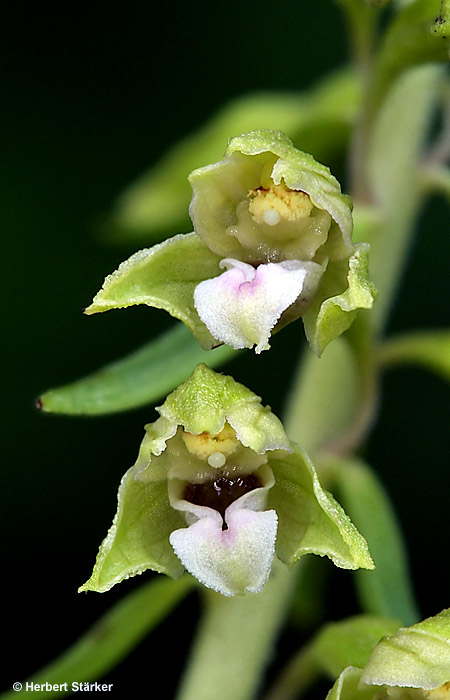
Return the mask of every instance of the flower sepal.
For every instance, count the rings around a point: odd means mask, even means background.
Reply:
[[[320,356],[328,344],[338,337],[352,325],[358,311],[371,309],[377,296],[377,290],[369,279],[368,268],[369,245],[365,243],[355,244],[355,250],[348,260],[342,261],[329,266],[322,278],[316,294],[311,304],[302,317],[306,336],[313,351]]]
[[[117,270],[106,278],[101,289],[83,312],[88,315],[142,304],[167,311],[170,315],[182,321],[192,332],[204,349],[210,349],[222,343],[214,338],[200,319],[194,304],[194,291],[197,285],[205,279],[217,276],[221,271],[219,267],[220,258],[211,251],[195,233],[177,235],[151,248],[140,250],[122,263]]]

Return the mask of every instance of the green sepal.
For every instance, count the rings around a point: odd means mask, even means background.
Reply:
[[[303,320],[306,336],[313,351],[320,356],[327,345],[349,328],[356,316],[358,309],[371,309],[378,293],[368,276],[368,258],[369,248],[368,244],[360,243],[355,246],[355,252],[348,260],[334,263],[328,266],[312,304],[303,316]]]
[[[233,427],[241,443],[258,454],[262,454],[269,450],[290,450],[290,444],[280,420],[271,412],[269,407],[261,406],[261,398],[231,377],[217,373],[201,362],[196,368],[190,377],[167,397],[163,405],[157,408],[161,418],[146,427],[146,435],[142,443],[135,471],[139,473],[150,465],[152,455],[159,456],[165,449],[167,440],[174,436],[179,425],[192,435],[207,432],[216,436],[227,422]]]
[[[184,522],[179,512],[170,507],[168,498],[166,481],[152,482],[142,482],[134,479],[134,471],[131,467],[126,473],[120,484],[118,496],[118,508],[111,527],[99,550],[92,575],[88,581],[79,588],[79,592],[86,591],[106,592],[117,583],[150,569],[177,578],[185,570],[174,553],[169,541],[169,535],[174,529],[184,526]]]
[[[446,609],[437,615],[426,619],[410,627],[402,628],[395,634],[382,639],[373,652],[365,667],[361,680],[365,684],[421,688],[427,690],[434,689],[448,682],[450,678],[450,609]]]
[[[312,641],[311,650],[316,662],[333,680],[348,666],[355,666],[361,668],[366,664],[375,646],[383,636],[396,632],[400,626],[400,621],[369,615],[359,615],[337,622],[329,623],[322,628]]]
[[[226,228],[234,223],[237,204],[247,197],[248,191],[269,183],[280,184],[283,180],[289,189],[305,191],[317,207],[328,212],[333,221],[323,253],[334,259],[344,259],[354,250],[351,238],[353,225],[351,212],[352,207],[350,198],[342,193],[338,182],[327,167],[316,161],[311,155],[296,149],[291,140],[282,132],[270,130],[255,130],[231,139],[223,160],[217,163],[194,170],[188,177],[194,191],[190,211],[195,230],[210,248],[223,257],[239,257],[240,245],[233,237],[225,237]]]
[[[217,276],[221,272],[219,265],[220,258],[212,252],[195,233],[178,235],[148,249],[141,250],[122,263],[117,270],[106,278],[102,288],[95,297],[92,303],[84,312],[88,315],[118,308],[141,304],[163,309],[186,324],[203,347],[208,350],[218,344],[200,319],[195,308],[193,295],[196,286],[203,280]]]
[[[294,452],[288,455],[276,452],[270,455],[269,463],[274,472],[275,484],[269,492],[268,506],[277,510],[279,522],[276,551],[280,559],[291,566],[304,554],[311,553],[329,557],[339,568],[356,569],[360,568],[373,569],[374,565],[365,540],[330,493],[326,492],[321,486],[313,464],[301,447],[295,446]]]

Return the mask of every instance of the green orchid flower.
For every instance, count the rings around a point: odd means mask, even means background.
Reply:
[[[177,578],[186,569],[204,585],[226,596],[260,591],[269,577],[275,555],[287,564],[294,564],[303,554],[312,553],[330,557],[336,565],[345,568],[374,568],[365,541],[330,494],[323,490],[311,461],[301,449],[289,441],[280,420],[249,390],[229,377],[214,372],[204,365],[198,365],[191,377],[174,391],[158,409],[160,417],[148,426],[135,465],[125,474],[119,489],[117,513],[112,526],[100,549],[92,576],[80,590],[105,591],[124,579],[151,569]]]
[[[133,256],[108,277],[86,314],[142,303],[164,309],[187,324],[204,348],[211,348],[224,343],[236,349],[253,348],[257,354],[269,348],[270,335],[302,316],[307,337],[314,351],[320,355],[327,344],[350,326],[358,309],[371,309],[376,293],[368,278],[368,245],[353,245],[351,202],[327,167],[295,148],[289,138],[280,132],[267,130],[251,132],[232,139],[222,161],[193,171],[189,178],[193,191],[190,211],[195,233],[177,236]]]

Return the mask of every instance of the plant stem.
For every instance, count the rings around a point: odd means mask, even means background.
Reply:
[[[291,571],[278,561],[273,568],[270,579],[260,594],[249,594],[243,597],[226,598],[217,593],[206,591],[206,609],[190,659],[190,663],[182,682],[178,700],[246,700],[254,695],[261,681],[261,677],[284,618],[291,593],[297,577],[298,567]]]

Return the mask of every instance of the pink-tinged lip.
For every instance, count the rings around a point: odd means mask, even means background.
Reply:
[[[220,263],[220,267],[227,270],[217,277],[200,283],[196,288],[194,294],[195,305],[201,319],[214,337],[236,349],[255,347],[256,354],[268,348],[268,341],[272,330],[283,312],[297,300],[305,285],[305,280],[312,275],[321,277],[321,267],[315,263],[295,261],[261,264],[255,269],[252,265],[226,257]]]
[[[229,508],[226,514],[227,530],[222,530],[222,519],[218,513],[209,509],[210,513],[188,527],[176,530],[170,536],[170,542],[176,554],[187,570],[206,586],[227,596],[249,592],[260,592],[269,577],[274,554],[278,520],[275,510],[258,512],[245,508]]]
[[[187,570],[206,586],[227,596],[260,591],[266,582],[270,573],[275,550],[278,520],[275,510],[266,510],[268,494],[275,482],[273,472],[267,465],[263,465],[254,474],[260,486],[246,492],[228,505],[223,513],[208,505],[204,505],[186,500],[186,487],[182,481],[173,480],[169,482],[169,499],[172,507],[181,512],[188,526],[171,532],[169,540],[177,556]]]

